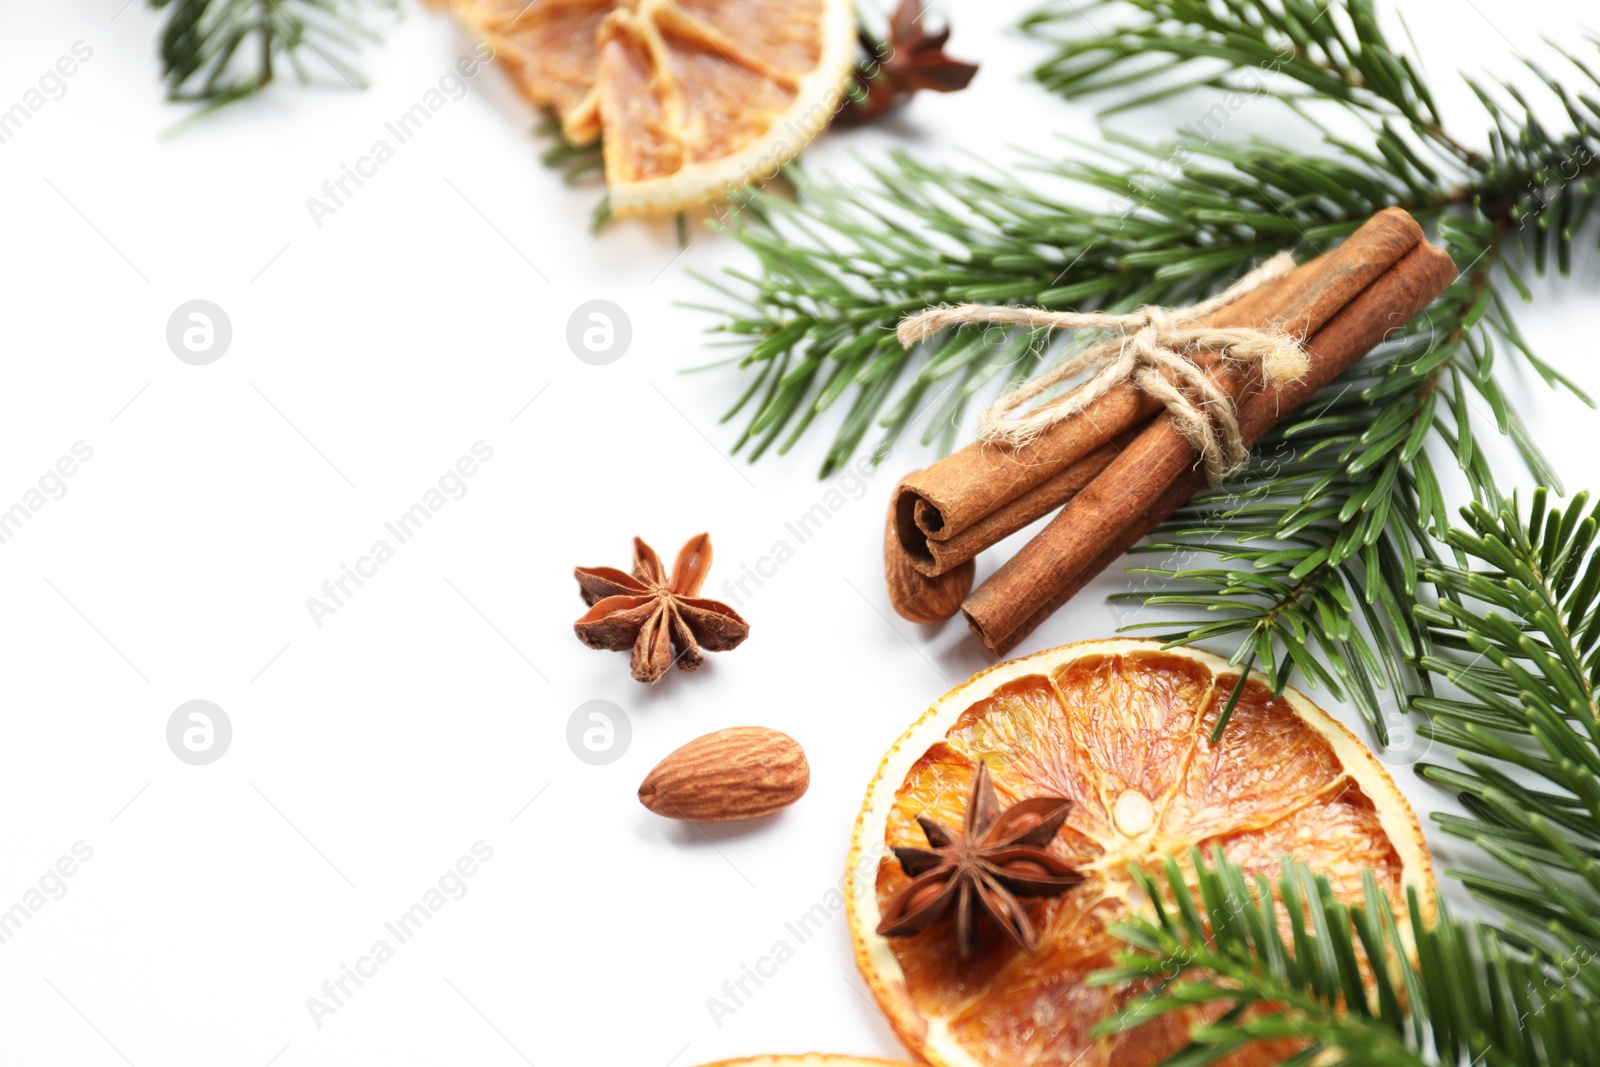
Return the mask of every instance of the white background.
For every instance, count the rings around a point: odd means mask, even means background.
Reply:
[[[614,1063],[658,1067],[782,1049],[896,1055],[896,1044],[857,979],[840,915],[719,1027],[705,1003],[838,885],[854,814],[884,748],[934,697],[990,661],[958,625],[923,629],[891,618],[879,577],[883,504],[896,477],[929,457],[906,444],[741,609],[754,627],[746,646],[648,690],[628,678],[626,659],[576,643],[574,563],[624,565],[635,532],[666,554],[704,528],[717,546],[708,595],[758,561],[830,487],[813,479],[830,422],[790,457],[730,462],[734,430],[716,421],[743,384],[734,372],[677,373],[712,358],[700,331],[716,319],[676,304],[708,295],[688,273],[751,263],[730,240],[698,232],[681,255],[670,225],[627,223],[588,233],[595,188],[569,189],[538,162],[532,114],[496,70],[482,75],[319,229],[305,205],[472,45],[446,17],[412,8],[362,60],[370,91],[279,89],[178,131],[182,110],[163,102],[154,49],[160,19],[139,2],[0,4],[0,107],[9,107],[78,40],[94,55],[0,153],[5,214],[0,318],[0,507],[10,507],[80,439],[94,455],[0,552],[0,633],[7,656],[0,768],[0,909],[17,902],[77,840],[94,855],[0,952],[0,1063],[89,1065]],[[828,136],[807,156],[813,170],[852,173],[894,144],[940,159],[963,147],[1004,162],[1013,144],[1060,152],[1043,130],[1093,137],[1089,109],[1067,106],[1023,78],[1039,47],[1008,32],[1027,7],[1011,0],[956,10],[954,53],[985,64],[970,92],[922,100],[881,129]],[[768,724],[802,741],[814,771],[809,796],[755,827],[701,830],[657,819],[635,801],[636,784],[662,755],[700,733],[735,724]],[[1573,43],[1583,4],[1436,1],[1405,6],[1447,110],[1468,131],[1481,125],[1450,73],[1457,68],[1515,74],[1512,46],[1539,55],[1541,31]],[[456,499],[318,629],[305,604],[480,439],[494,452]],[[320,1029],[306,1005],[480,839],[494,859]],[[1539,350],[1594,392],[1592,264],[1570,283],[1542,285],[1522,325]],[[1592,414],[1536,387],[1512,389],[1569,485],[1594,484]],[[609,367],[580,363],[563,339],[572,308],[593,297],[616,301],[632,319],[632,348]],[[164,341],[172,309],[196,297],[217,302],[233,321],[232,348],[210,367],[180,363]],[[172,709],[198,697],[226,708],[235,738],[219,763],[186,766],[164,741]],[[564,740],[572,709],[598,697],[627,709],[632,747],[610,767],[580,763]],[[1030,638],[1022,652],[1113,631],[1113,571]],[[1136,132],[1164,132],[1210,106],[1190,99],[1128,122]],[[1402,767],[1396,775],[1422,810],[1446,803]],[[1441,867],[1457,854],[1435,837]]]

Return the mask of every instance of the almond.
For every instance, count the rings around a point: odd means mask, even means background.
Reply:
[[[809,786],[809,766],[800,745],[785,734],[762,727],[735,727],[714,732],[691,741],[667,756],[651,771],[638,790],[639,800],[651,811],[670,818],[712,822],[754,818],[772,813],[797,801]]]

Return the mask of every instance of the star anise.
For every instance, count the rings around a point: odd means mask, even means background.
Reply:
[[[631,673],[639,681],[652,684],[662,678],[675,661],[683,671],[696,671],[703,662],[702,650],[719,651],[735,649],[748,635],[749,625],[726,603],[696,597],[712,562],[712,548],[707,533],[690,539],[680,550],[669,577],[654,549],[635,537],[632,575],[612,567],[574,568],[581,595],[592,608],[573,625],[578,638],[588,647],[606,650],[632,650]]]
[[[1083,881],[1083,876],[1063,860],[1045,849],[1067,818],[1072,803],[1059,797],[1041,796],[1023,800],[1001,813],[986,763],[980,761],[973,776],[962,832],[953,831],[923,814],[917,820],[933,849],[897,847],[893,850],[911,881],[886,903],[877,933],[884,937],[916,935],[955,909],[959,955],[966,960],[978,946],[976,907],[981,906],[1024,951],[1035,951],[1038,935],[1019,897],[1056,897]]]
[[[888,40],[879,42],[863,31],[859,37],[867,57],[859,64],[858,77],[865,95],[852,95],[852,105],[841,112],[838,119],[845,122],[862,122],[873,118],[898,101],[920,90],[951,92],[966,88],[978,70],[977,65],[949,57],[943,50],[950,35],[949,26],[931,34],[925,27],[923,0],[901,0],[890,19]]]

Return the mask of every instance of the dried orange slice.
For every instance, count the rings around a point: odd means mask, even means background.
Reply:
[[[846,1056],[821,1054],[805,1054],[801,1055],[772,1055],[724,1061],[705,1065],[703,1067],[907,1067],[907,1065],[887,1061]]]
[[[488,42],[523,96],[536,106],[552,110],[561,123],[567,141],[579,145],[591,142],[601,133],[596,82],[599,56],[598,33],[603,20],[619,5],[618,0],[436,0],[455,9],[457,15]]]
[[[534,104],[555,110],[568,141],[581,145],[601,136],[612,214],[620,216],[668,212],[700,204],[743,184],[767,179],[832,120],[854,65],[857,31],[850,0],[453,0],[459,14],[493,45],[522,93]]]
[[[1116,941],[1105,929],[1140,903],[1130,867],[1154,868],[1167,855],[1218,846],[1235,864],[1271,876],[1287,853],[1327,875],[1343,900],[1360,902],[1363,869],[1372,868],[1399,915],[1405,915],[1405,887],[1415,886],[1432,920],[1434,878],[1416,815],[1364,744],[1292,688],[1275,698],[1261,675],[1251,675],[1221,740],[1208,740],[1239,674],[1221,658],[1190,647],[1162,650],[1158,642],[1118,639],[1069,645],[998,665],[943,696],[890,749],[869,789],[856,829],[847,875],[848,912],[857,962],[880,1006],[911,1052],[937,1067],[1137,1067],[1158,1062],[1182,1046],[1191,1020],[1175,1014],[1113,1038],[1090,1040],[1092,1027],[1139,991],[1088,987],[1084,976],[1108,964]],[[1088,876],[1063,897],[1028,904],[1041,947],[1030,956],[989,925],[975,955],[962,964],[948,921],[910,937],[890,940],[876,934],[883,904],[908,880],[888,848],[925,845],[917,814],[958,827],[977,761],[987,762],[1002,807],[1039,794],[1069,798],[1075,806],[1050,848]],[[1227,1062],[1249,1064],[1279,1059],[1287,1050],[1255,1049]]]

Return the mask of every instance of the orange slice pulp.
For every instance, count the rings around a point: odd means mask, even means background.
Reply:
[[[1158,1062],[1182,1046],[1194,1016],[1177,1013],[1115,1037],[1093,1040],[1092,1028],[1140,991],[1087,986],[1085,976],[1108,965],[1117,942],[1106,929],[1142,903],[1131,868],[1153,870],[1169,855],[1217,848],[1248,872],[1274,875],[1286,853],[1328,876],[1342,901],[1360,903],[1363,870],[1371,868],[1399,916],[1405,915],[1405,888],[1415,886],[1431,918],[1435,884],[1416,816],[1383,767],[1355,737],[1294,689],[1274,698],[1263,677],[1252,675],[1219,742],[1209,737],[1239,673],[1220,658],[1190,647],[1162,651],[1158,642],[1118,639],[1065,646],[999,665],[950,692],[910,727],[884,759],[858,819],[847,876],[849,915],[857,962],[881,1008],[912,1053],[939,1067],[1137,1067]],[[890,940],[876,934],[883,905],[907,880],[889,847],[927,847],[915,817],[925,813],[948,826],[959,826],[972,775],[979,759],[988,763],[1002,807],[1040,794],[1067,797],[1075,806],[1050,848],[1088,875],[1085,883],[1059,898],[1028,904],[1041,941],[1037,953],[1025,954],[991,924],[975,956],[960,963],[949,920],[907,938]],[[1267,1063],[1294,1049],[1248,1049],[1229,1064]]]

